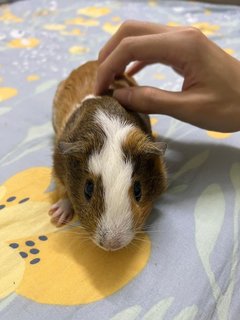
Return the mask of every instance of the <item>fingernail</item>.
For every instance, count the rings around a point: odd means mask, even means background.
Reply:
[[[129,105],[131,100],[132,90],[128,88],[126,89],[118,89],[113,92],[113,97],[117,99],[121,104],[125,105]]]

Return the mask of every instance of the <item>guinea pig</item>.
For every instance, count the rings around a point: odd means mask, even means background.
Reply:
[[[127,110],[115,99],[109,95],[93,96],[98,64],[96,61],[90,61],[73,71],[68,78],[60,83],[54,98],[53,109],[53,125],[55,132],[55,138],[53,158],[53,172],[60,200],[52,206],[49,212],[57,226],[61,226],[71,220],[74,213],[78,215],[82,227],[88,232],[91,239],[101,248],[112,251],[120,249],[128,245],[134,238],[136,232],[142,229],[145,221],[152,209],[154,201],[166,189],[167,177],[163,157],[167,143],[154,141],[148,116]],[[133,78],[124,75],[115,81],[110,89],[137,85]]]

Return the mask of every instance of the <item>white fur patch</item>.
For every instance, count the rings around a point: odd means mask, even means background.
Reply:
[[[95,121],[100,125],[106,136],[105,142],[101,151],[92,155],[89,160],[89,169],[96,175],[101,175],[105,194],[105,210],[98,225],[96,232],[95,241],[99,244],[100,241],[111,248],[111,243],[118,242],[122,246],[127,245],[132,239],[134,235],[132,231],[132,216],[130,200],[128,192],[131,185],[131,180],[133,169],[131,162],[125,162],[122,150],[122,144],[131,130],[133,129],[133,126],[123,122],[120,118],[109,115],[102,111],[98,111],[95,116]]]
[[[81,107],[83,102],[89,99],[97,99],[102,98],[100,96],[96,96],[92,94],[88,94],[90,95],[86,95],[82,100],[81,103],[75,105],[74,111],[75,110]]]
[[[92,94],[88,94],[90,95],[87,95],[83,98],[81,102],[83,102],[89,99],[97,99],[102,98],[100,96],[96,96]]]

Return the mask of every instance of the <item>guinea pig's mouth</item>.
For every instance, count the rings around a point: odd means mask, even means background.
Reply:
[[[123,240],[117,237],[113,237],[109,238],[105,237],[101,237],[101,238],[97,236],[92,238],[93,241],[97,246],[106,251],[116,251],[124,248],[130,244],[133,239],[133,237],[132,235],[126,239]]]

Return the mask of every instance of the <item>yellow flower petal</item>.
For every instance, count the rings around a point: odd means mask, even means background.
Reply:
[[[205,9],[204,12],[205,15],[211,15],[212,11],[208,9]]]
[[[5,23],[19,23],[23,21],[23,19],[19,17],[18,17],[11,13],[11,12],[8,8],[4,8],[3,11],[2,15],[0,17],[0,21],[3,21]]]
[[[7,45],[12,48],[32,48],[38,46],[40,42],[38,39],[34,38],[22,38],[20,39],[14,39],[9,42],[8,43]]]
[[[40,78],[38,75],[34,74],[27,76],[26,80],[27,78],[27,82],[28,80],[29,82],[39,80]]]
[[[117,23],[119,24],[113,24],[109,22],[108,22],[104,23],[104,24],[102,28],[103,30],[111,34],[111,35],[115,33],[117,31],[121,24]]]
[[[89,49],[85,47],[79,46],[73,46],[69,48],[69,52],[72,54],[83,54],[89,51]]]
[[[56,231],[56,227],[50,222],[50,218],[48,212],[52,203],[51,198],[48,194],[48,198],[44,201],[36,201],[30,197],[28,201],[21,203],[18,202],[25,198],[19,197],[18,193],[13,190],[9,190],[10,192],[10,196],[16,196],[16,200],[15,200],[10,203],[1,201],[1,205],[3,203],[7,206],[3,209],[1,209],[1,213],[0,220],[1,225],[6,227],[1,227],[0,242],[7,242],[26,237],[29,237],[44,233],[45,234]],[[39,194],[39,198],[42,192],[40,189]],[[22,185],[23,189],[25,187],[23,183]]]
[[[118,22],[122,20],[121,19],[119,16],[115,16],[114,18],[113,16],[111,20],[114,22]]]
[[[155,75],[154,73],[154,78],[158,80],[162,80],[165,79],[165,75],[161,73],[156,73]]]
[[[0,102],[1,102],[5,100],[9,99],[17,95],[18,92],[17,89],[8,87],[0,87]]]
[[[157,1],[155,0],[148,0],[148,5],[152,7],[155,7],[157,5]]]
[[[235,54],[235,50],[231,48],[224,48],[224,51],[231,55],[234,55]]]
[[[233,134],[231,133],[224,133],[212,131],[207,131],[208,136],[209,136],[216,139],[224,139],[229,137]]]
[[[7,189],[7,193],[6,197],[12,196],[16,196],[20,199],[27,198],[29,197],[33,200],[45,200],[49,198],[49,194],[44,192],[50,184],[51,180],[51,169],[44,167],[34,167],[18,173],[12,177],[7,180],[3,185]],[[9,205],[12,203],[10,201]]]
[[[1,281],[0,294],[0,299],[2,299],[7,296],[11,293],[15,291],[16,287],[18,287],[23,277],[24,272],[25,268],[25,263],[18,253],[14,252],[7,244],[0,244],[0,277]]]
[[[65,231],[49,234],[47,243],[30,238],[35,242],[35,246],[40,252],[36,258],[40,259],[37,264],[31,265],[25,258],[26,264],[26,269],[23,280],[16,291],[21,295],[40,303],[63,305],[72,305],[89,303],[103,299],[117,291],[137,276],[146,265],[150,255],[151,246],[150,239],[144,234],[143,241],[137,242],[138,246],[130,245],[124,249],[112,252],[106,252],[95,245],[91,240],[86,241],[87,234],[80,228],[73,229],[76,234]]]
[[[0,186],[0,200],[5,196],[6,192],[6,187],[2,186]]]
[[[64,22],[68,25],[76,25],[93,26],[98,26],[99,24],[100,23],[96,20],[91,19],[87,19],[81,17],[70,19],[69,19]]]
[[[109,8],[105,7],[87,7],[85,8],[80,9],[76,12],[79,14],[81,14],[94,18],[98,18],[98,17],[106,15],[110,13],[112,11]]]
[[[151,116],[150,121],[152,126],[156,124],[158,122],[158,118],[152,117]]]
[[[220,26],[218,25],[211,24],[207,22],[201,22],[193,24],[193,27],[195,27],[199,29],[206,35],[211,35],[213,34],[220,29]]]
[[[69,31],[67,31],[65,30],[60,32],[61,35],[67,35],[74,36],[78,36],[83,34],[80,29],[73,29]]]
[[[166,24],[169,26],[180,26],[181,24],[177,22],[171,21]]]
[[[47,24],[43,26],[44,29],[54,31],[58,31],[63,30],[67,27],[65,25],[61,24]]]

